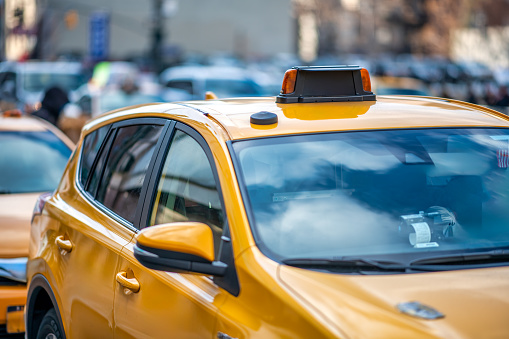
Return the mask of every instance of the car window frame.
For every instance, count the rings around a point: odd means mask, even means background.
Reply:
[[[154,164],[163,142],[165,136],[171,124],[168,119],[147,117],[145,118],[138,118],[128,119],[117,122],[111,123],[108,131],[96,156],[90,169],[90,174],[84,187],[79,180],[79,174],[81,170],[82,153],[78,162],[78,169],[75,173],[75,182],[80,191],[90,203],[113,219],[134,232],[139,232],[139,220],[145,199],[140,199],[138,202],[133,222],[127,220],[100,202],[96,199],[97,193],[97,189],[93,192],[88,191],[92,178],[97,166],[101,166],[98,169],[99,182],[101,182],[106,166],[106,161],[99,165],[99,160],[106,151],[106,159],[108,158],[113,142],[111,142],[116,136],[119,129],[123,127],[143,125],[155,125],[162,126],[162,130],[150,160],[149,165],[139,197],[145,196],[152,172],[150,169],[154,167]],[[83,149],[83,142],[81,146],[81,152]]]
[[[230,232],[230,227],[220,180],[216,162],[212,152],[205,138],[196,130],[190,126],[179,121],[170,120],[172,122],[162,139],[163,141],[158,151],[150,177],[147,183],[146,199],[144,199],[139,222],[140,230],[149,227],[150,221],[150,214],[155,201],[160,177],[171,146],[171,142],[176,132],[180,131],[187,134],[197,142],[203,150],[206,156],[214,176],[215,183],[219,198],[223,215],[223,232],[221,238],[218,253],[218,257],[214,260],[224,262],[228,267],[224,276],[222,277],[215,276],[211,278],[214,283],[234,296],[238,296],[240,292],[240,285],[235,265],[232,242]]]
[[[146,196],[151,198],[144,202],[146,206],[142,212],[140,222],[140,230],[151,226],[149,225],[150,213],[154,204],[160,177],[171,146],[171,142],[177,130],[187,134],[196,141],[205,153],[213,174],[217,191],[219,196],[222,212],[224,217],[223,228],[223,235],[226,225],[228,224],[226,211],[219,177],[216,164],[211,150],[206,141],[200,133],[188,125],[174,120],[174,123],[170,130],[164,137],[164,143],[155,161],[155,165],[151,174],[147,190],[148,195]]]
[[[99,157],[107,143],[110,137],[111,127],[113,125],[108,125],[106,126],[102,126],[94,130],[85,136],[82,141],[80,148],[80,154],[77,165],[76,177],[76,181],[77,185],[85,191],[87,191],[89,185],[91,180],[91,175],[97,164]],[[83,184],[81,180],[82,176],[82,167],[83,169],[82,163],[84,155],[83,150],[84,152],[85,140],[86,138],[96,132],[105,127],[107,128],[106,133],[103,139],[95,157],[93,160],[92,164],[89,169],[89,173],[85,182]]]

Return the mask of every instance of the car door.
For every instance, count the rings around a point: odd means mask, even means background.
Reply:
[[[69,337],[86,338],[101,338],[113,337],[113,305],[115,285],[115,279],[120,251],[132,238],[132,230],[141,191],[149,164],[164,127],[164,121],[144,119],[135,120],[114,124],[108,133],[98,159],[94,160],[93,154],[98,148],[94,142],[100,136],[92,134],[85,139],[84,146],[90,156],[83,156],[80,162],[79,186],[83,186],[83,197],[64,197],[71,202],[57,238],[57,243],[61,249],[62,271],[63,283],[60,287],[59,294]],[[91,161],[96,165],[90,166]]]
[[[141,265],[133,255],[134,239],[122,250],[119,274],[124,274],[139,285],[139,290],[134,292],[119,284],[116,289],[114,310],[115,338],[213,338],[218,309],[224,300],[226,291],[218,286],[211,277],[199,275],[163,272],[149,269]],[[182,221],[199,221],[207,224],[213,230],[216,258],[229,246],[222,246],[222,236],[227,225],[219,183],[212,155],[204,140],[196,131],[178,122],[172,132],[166,136],[168,146],[164,146],[156,163],[140,220],[140,227]]]

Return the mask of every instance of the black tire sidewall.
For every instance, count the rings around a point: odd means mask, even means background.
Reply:
[[[57,317],[55,309],[50,309],[44,316],[38,329],[36,339],[46,339],[47,335],[52,334],[59,339],[64,339],[63,332],[59,325],[59,321]]]

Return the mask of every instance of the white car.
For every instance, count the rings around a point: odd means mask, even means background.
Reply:
[[[31,111],[36,109],[36,105],[42,100],[45,90],[52,86],[57,86],[68,92],[74,91],[86,81],[82,65],[78,62],[59,61],[55,62],[49,62],[30,61],[26,62],[4,62],[0,63],[0,97],[4,100],[12,103],[21,109]]]
[[[263,95],[263,89],[247,71],[241,68],[225,66],[179,66],[169,68],[162,72],[160,76],[160,83],[167,88],[163,96],[166,101],[178,101],[200,99],[204,99],[206,91],[212,91],[218,98],[239,97],[250,97]]]

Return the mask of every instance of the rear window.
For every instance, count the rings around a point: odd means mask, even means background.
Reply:
[[[57,186],[71,153],[71,149],[52,133],[48,131],[40,132],[10,132],[0,132],[0,194],[37,192],[50,191],[54,190]]]
[[[109,126],[105,126],[93,132],[85,137],[83,145],[82,156],[80,164],[80,183],[85,187],[88,178],[93,164],[96,157],[107,133],[109,129]]]

